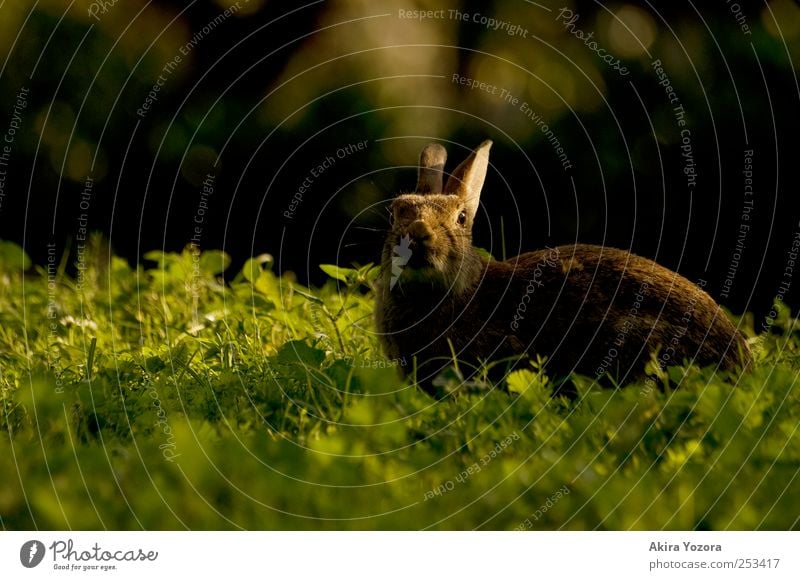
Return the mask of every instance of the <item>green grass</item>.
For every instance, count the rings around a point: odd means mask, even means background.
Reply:
[[[696,367],[669,371],[688,374],[677,391],[634,385],[613,392],[579,380],[580,398],[574,402],[551,398],[547,378],[534,366],[509,377],[510,393],[477,381],[436,402],[386,367],[372,331],[371,270],[325,269],[334,277],[320,290],[299,286],[290,275],[275,276],[268,255],[250,261],[229,284],[218,278],[230,260],[220,252],[147,255],[149,267],[132,268],[122,259],[102,260],[102,244],[94,243],[84,253],[86,270],[79,281],[65,275],[58,255],[50,269],[31,266],[15,245],[0,246],[0,474],[0,522],[4,529],[237,529],[518,529],[799,529],[800,481],[800,396],[794,385],[800,365],[800,345],[785,308],[769,334],[753,339],[758,364],[744,377],[722,377]],[[452,373],[442,379],[455,388],[458,379]]]

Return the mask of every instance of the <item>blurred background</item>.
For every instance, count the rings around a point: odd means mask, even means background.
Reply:
[[[493,139],[492,161],[474,234],[476,244],[501,257],[544,246],[578,241],[628,248],[706,284],[706,289],[734,312],[768,313],[776,294],[796,306],[800,280],[791,243],[800,233],[797,171],[800,100],[800,7],[795,0],[748,2],[658,2],[359,0],[295,3],[266,0],[98,1],[19,0],[0,4],[0,188],[0,237],[23,245],[38,264],[46,262],[49,244],[73,266],[85,231],[103,232],[115,252],[137,264],[149,250],[179,251],[192,242],[202,249],[223,249],[234,258],[233,272],[251,255],[272,253],[279,271],[293,271],[303,283],[319,284],[326,278],[317,265],[377,262],[388,221],[387,203],[396,192],[414,189],[416,159],[422,146],[435,139],[449,147],[451,169],[484,139]]]

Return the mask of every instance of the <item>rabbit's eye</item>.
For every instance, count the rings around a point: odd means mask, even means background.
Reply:
[[[457,219],[457,223],[462,226],[466,224],[467,219],[467,215],[466,210],[461,210],[458,215]]]

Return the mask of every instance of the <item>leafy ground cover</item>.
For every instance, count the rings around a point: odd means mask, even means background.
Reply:
[[[578,379],[580,395],[575,402],[551,397],[547,378],[536,365],[512,373],[507,391],[478,380],[462,386],[454,372],[440,379],[450,395],[436,401],[397,375],[397,363],[383,359],[372,329],[371,269],[324,268],[332,279],[316,290],[298,285],[291,275],[276,276],[269,256],[254,257],[230,282],[221,281],[230,259],[221,252],[148,253],[146,265],[134,269],[123,259],[106,256],[97,240],[81,254],[77,278],[65,275],[65,260],[53,254],[45,266],[33,266],[19,248],[5,242],[0,249],[0,469],[0,522],[4,529],[790,529],[800,528],[800,396],[796,387],[800,347],[789,313],[782,307],[769,332],[754,337],[751,318],[745,317],[758,364],[745,376],[723,376],[692,367],[670,369],[674,379],[686,374],[679,389],[661,388],[663,376],[613,392]]]

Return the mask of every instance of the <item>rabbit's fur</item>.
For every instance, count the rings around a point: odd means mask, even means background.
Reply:
[[[747,343],[714,300],[695,284],[650,260],[617,249],[587,245],[564,246],[531,252],[503,261],[485,260],[472,246],[471,231],[488,165],[489,140],[481,144],[453,173],[442,187],[446,151],[440,145],[430,144],[422,152],[416,193],[397,195],[392,204],[393,225],[382,252],[382,268],[377,287],[376,323],[387,357],[394,359],[417,357],[419,382],[423,385],[455,358],[471,365],[524,355],[547,356],[546,371],[552,377],[567,377],[572,371],[595,378],[612,377],[615,383],[643,377],[645,365],[655,355],[662,366],[682,364],[686,360],[727,369],[746,366],[751,359]]]

